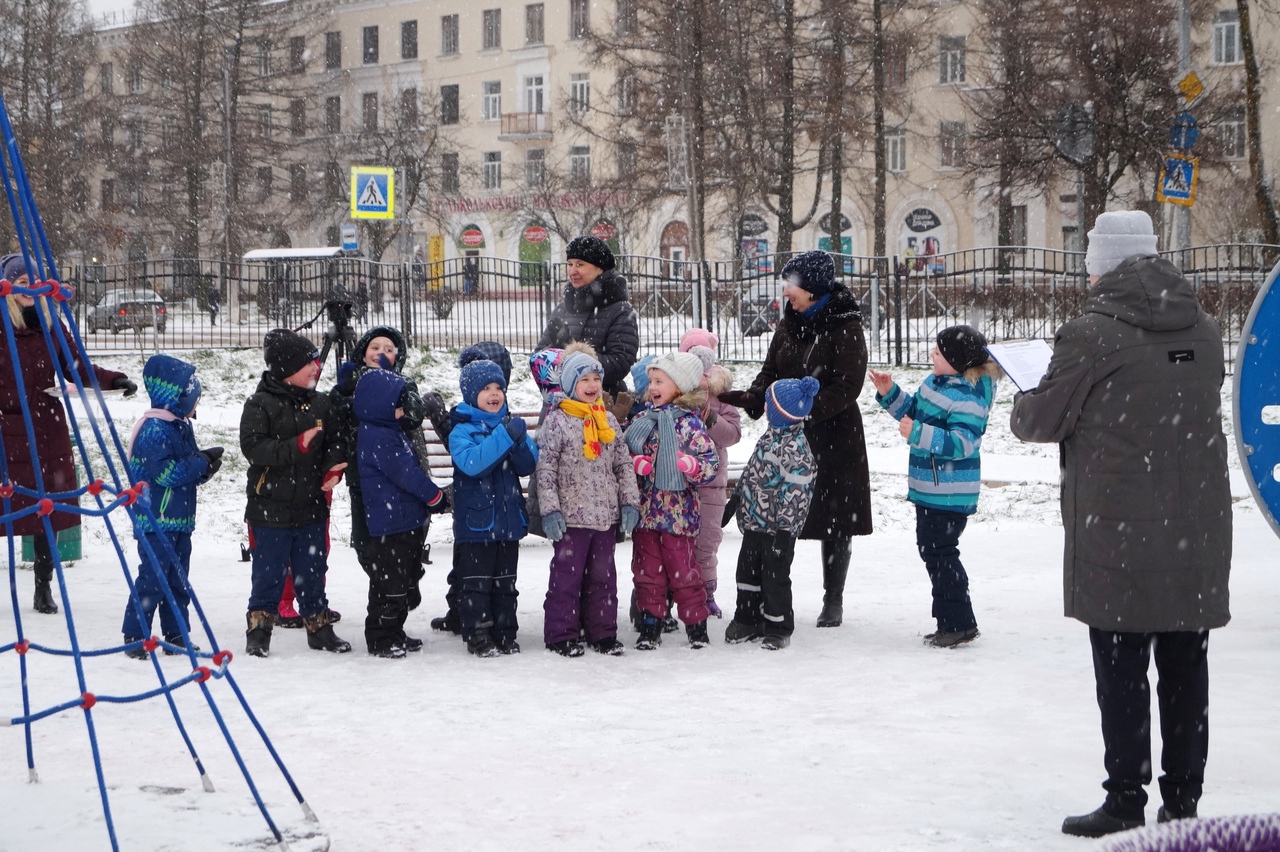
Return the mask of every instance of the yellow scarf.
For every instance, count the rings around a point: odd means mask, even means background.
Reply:
[[[608,425],[607,412],[601,401],[589,404],[565,398],[559,401],[559,408],[572,416],[583,420],[584,454],[587,459],[595,459],[600,456],[603,444],[608,444],[615,440],[616,435],[613,429]]]

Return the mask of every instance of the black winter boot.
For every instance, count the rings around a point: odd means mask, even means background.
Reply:
[[[145,661],[149,658],[149,653],[144,647],[138,646],[124,651],[125,656],[133,659]],[[143,637],[132,637],[127,636],[123,637],[123,644],[129,644],[143,641]]]
[[[175,646],[176,650],[172,650],[167,647],[163,649],[165,655],[179,655],[184,653],[188,648],[183,638],[179,633],[174,635],[168,635],[164,637],[166,643]],[[190,650],[197,653],[202,649],[193,642],[190,647]]]
[[[473,655],[483,658],[490,658],[499,656],[501,652],[498,646],[493,640],[487,630],[477,630],[467,644],[468,650]]]
[[[727,625],[725,633],[725,641],[729,644],[738,644],[760,639],[764,634],[763,625],[743,622],[735,618]]]
[[[704,647],[710,643],[706,620],[693,624],[686,625],[686,631],[691,649],[699,649]]]
[[[351,645],[336,635],[333,629],[329,610],[326,608],[305,619],[307,633],[308,645],[311,649],[328,651],[335,653],[346,653],[351,651]]]
[[[1141,814],[1132,819],[1116,817],[1107,812],[1103,806],[1090,813],[1079,816],[1070,816],[1065,819],[1062,826],[1062,832],[1069,835],[1095,838],[1118,832],[1145,826],[1145,819]]]
[[[246,615],[247,626],[246,637],[246,651],[248,655],[264,658],[268,657],[272,631],[275,614],[270,612],[258,610],[259,611],[249,611]]]
[[[33,604],[33,608],[36,612],[44,614],[55,614],[59,611],[51,592],[51,582],[54,570],[51,550],[46,538],[42,535],[37,537],[34,542],[34,563],[35,585]]]
[[[461,626],[459,612],[455,609],[450,607],[445,616],[431,619],[430,624],[431,628],[435,631],[451,633],[457,635],[461,633]]]
[[[823,540],[821,545],[823,564],[823,581],[824,593],[823,606],[817,621],[817,627],[839,627],[843,622],[843,596],[851,555],[851,541],[847,538]]]
[[[640,634],[635,646],[636,650],[653,650],[661,646],[664,620],[651,614],[646,611],[642,611],[642,618]]]

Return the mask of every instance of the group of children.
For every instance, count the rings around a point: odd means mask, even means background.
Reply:
[[[342,653],[352,648],[335,634],[324,588],[330,493],[345,473],[352,498],[352,543],[370,582],[364,638],[369,654],[396,660],[422,648],[423,641],[405,634],[407,615],[419,603],[426,530],[432,515],[452,510],[454,538],[448,615],[432,626],[460,633],[470,653],[482,658],[519,653],[516,584],[520,541],[532,527],[553,542],[543,635],[545,648],[565,656],[621,655],[615,543],[630,535],[638,651],[658,648],[676,612],[694,649],[709,643],[707,620],[722,613],[715,599],[721,527],[735,517],[744,537],[737,562],[735,611],[724,635],[729,644],[757,640],[768,650],[787,648],[794,629],[790,574],[796,539],[809,511],[815,467],[803,426],[821,388],[815,378],[777,380],[767,389],[767,426],[730,496],[727,492],[727,449],[742,437],[737,409],[719,402],[732,378],[716,361],[717,338],[701,328],[686,333],[678,351],[647,357],[632,371],[638,397],[603,392],[604,368],[586,343],[535,353],[529,364],[544,401],[536,442],[523,418],[507,409],[510,353],[492,341],[468,348],[460,359],[460,402],[450,410],[401,374],[406,352],[398,331],[380,326],[362,336],[328,395],[315,390],[321,366],[311,341],[287,329],[272,330],[263,343],[267,369],[243,410],[239,439],[248,467],[246,519],[250,528],[253,582],[246,618],[246,652],[265,658],[287,578],[291,579],[310,648]],[[902,391],[887,373],[870,370],[879,403],[896,419],[910,447],[909,498],[917,507],[917,543],[931,579],[937,628],[925,642],[953,648],[979,635],[958,550],[959,536],[977,504],[979,451],[999,370],[986,354],[983,336],[967,325],[940,332],[931,375],[913,396]],[[166,653],[185,649],[187,585],[196,488],[218,471],[222,448],[198,449],[190,424],[201,390],[194,367],[165,354],[148,360],[143,380],[154,405],[135,426],[130,462],[135,478],[150,482],[155,523],[138,514],[139,551],[155,553],[175,606],[145,556],[122,629],[132,656],[146,657],[153,613],[160,607]],[[428,418],[447,445],[455,472],[449,494],[433,483],[421,428]],[[528,502],[520,489],[522,476],[530,482]]]

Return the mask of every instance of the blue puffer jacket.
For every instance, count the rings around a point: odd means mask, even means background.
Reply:
[[[408,437],[399,426],[395,411],[405,380],[395,373],[380,369],[367,371],[359,380],[353,398],[353,408],[358,424],[357,448],[360,481],[369,533],[374,536],[393,535],[423,527],[431,508],[438,506],[443,498],[441,491],[421,469]]]
[[[150,487],[152,512],[156,518],[155,527],[143,513],[139,513],[135,529],[137,533],[158,532],[190,533],[195,529],[196,490],[209,468],[208,460],[199,450],[191,424],[186,418],[201,393],[194,366],[166,355],[155,355],[148,361],[144,370],[144,384],[150,394],[154,412],[144,416],[131,443],[129,465],[135,481],[146,481]],[[155,416],[166,411],[170,416]]]
[[[463,402],[454,409],[449,445],[455,471],[453,495],[455,542],[516,541],[526,536],[528,521],[518,477],[532,475],[536,466],[538,448],[527,433],[519,445],[514,442],[504,425],[508,412],[505,405],[498,413],[490,414]]]

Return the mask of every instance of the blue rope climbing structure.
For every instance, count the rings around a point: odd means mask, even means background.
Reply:
[[[210,685],[225,682],[310,823],[319,823],[231,672],[232,652],[221,649],[194,589],[187,584],[191,607],[212,651],[199,653],[185,625],[182,629],[183,647],[153,638],[92,650],[81,645],[52,518],[59,512],[101,518],[130,593],[130,605],[143,615],[117,526],[131,532],[133,523],[143,517],[158,529],[150,504],[148,484],[131,480],[124,448],[94,373],[69,304],[75,293],[60,281],[53,253],[39,216],[4,100],[0,95],[0,179],[29,276],[24,286],[0,279],[0,328],[13,370],[11,375],[0,375],[0,385],[11,383],[21,406],[34,481],[14,482],[10,475],[4,439],[0,434],[0,527],[6,532],[9,588],[16,639],[0,646],[0,666],[16,657],[22,700],[22,714],[0,718],[0,727],[23,730],[29,782],[38,782],[32,732],[34,724],[59,714],[79,712],[84,718],[111,849],[120,849],[93,712],[96,704],[129,704],[164,697],[203,788],[209,794],[215,789],[173,695],[178,689],[198,689],[279,850],[288,850],[287,839],[268,809]],[[12,293],[35,298],[43,342],[53,362],[58,387],[87,484],[70,491],[47,492],[11,318],[3,300]],[[69,647],[54,647],[30,641],[24,628],[17,594],[14,522],[33,516],[38,518],[53,558]],[[158,682],[155,688],[125,695],[93,691],[83,663],[86,658],[123,653],[140,647],[148,653]],[[70,658],[75,665],[76,691],[52,706],[33,708],[29,679],[35,672],[33,653]],[[151,564],[169,608],[179,611],[162,566],[178,559],[167,538],[141,538],[144,559]],[[180,678],[167,677],[156,654],[186,654],[192,670]],[[88,440],[101,451],[101,476],[97,476],[88,449]],[[71,400],[78,400],[85,422],[79,420]],[[162,542],[163,553],[154,552],[151,541]],[[15,507],[14,496],[22,496],[23,509]]]

